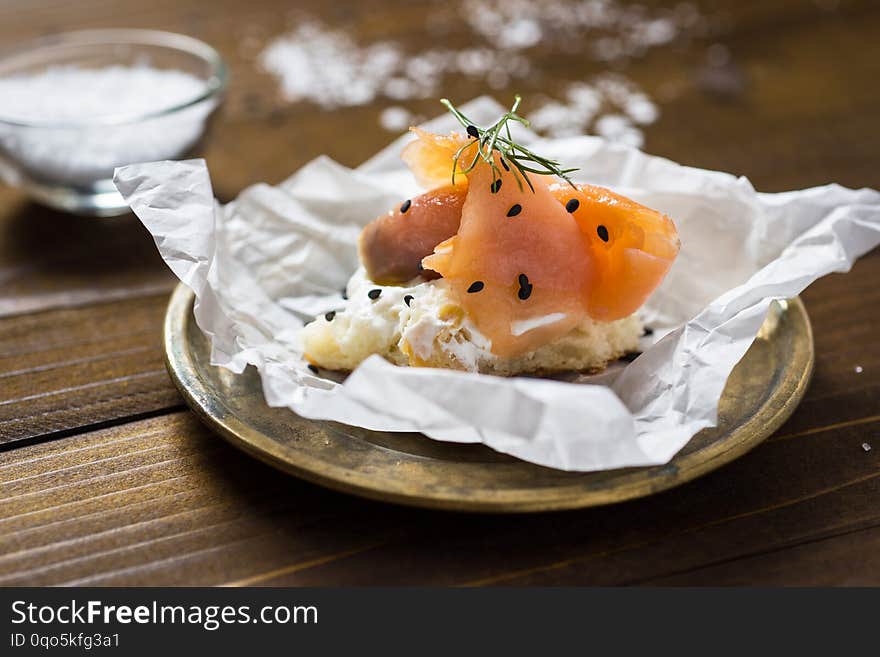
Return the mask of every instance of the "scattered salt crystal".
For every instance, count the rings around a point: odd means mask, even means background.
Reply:
[[[463,0],[452,10],[475,35],[475,45],[466,49],[433,48],[407,53],[402,45],[387,40],[360,45],[342,29],[329,28],[314,20],[301,21],[295,29],[269,43],[258,58],[263,68],[279,77],[282,96],[289,102],[310,101],[328,108],[370,103],[383,96],[397,102],[438,96],[447,75],[463,75],[480,80],[491,89],[504,89],[533,72],[530,50],[537,46],[565,52],[568,57],[580,52],[597,60],[611,62],[644,55],[648,49],[666,44],[686,34],[700,32],[705,21],[695,4],[680,1],[673,9],[660,9],[614,0]],[[632,125],[614,132],[615,138],[626,143],[641,144],[644,138],[637,126],[653,123],[659,114],[656,104],[643,93],[634,93],[632,84],[619,76],[606,76],[608,80],[595,82],[585,96],[600,97],[599,105],[610,104],[613,108],[600,110],[596,102],[570,97],[563,101],[555,99],[533,114],[543,131],[554,136],[580,134],[601,114],[621,113]],[[550,125],[551,116],[559,120],[559,126]],[[386,120],[380,119],[380,125],[393,125]],[[561,117],[567,106],[569,115]]]
[[[863,372],[863,370],[862,366],[857,365],[854,369],[855,373],[859,374]]]
[[[308,100],[328,108],[366,104],[376,99],[386,84],[397,72],[403,59],[398,47],[389,42],[378,42],[364,48],[360,47],[342,30],[329,30],[315,22],[307,22],[298,26],[293,32],[271,42],[259,57],[262,66],[280,79],[282,96],[289,102]]]
[[[641,148],[644,144],[644,133],[636,128],[630,127],[623,131],[616,137],[615,141],[622,144],[635,148]]]
[[[656,121],[659,115],[659,111],[656,105],[645,94],[634,94],[623,102],[623,108],[626,113],[635,123],[645,125],[650,124]]]
[[[406,78],[398,77],[393,77],[386,82],[384,88],[384,95],[395,100],[402,100],[410,98],[417,94],[417,87],[413,82]]]
[[[491,89],[500,90],[504,89],[510,84],[510,76],[503,70],[499,69],[491,72],[487,75],[486,82]]]
[[[585,116],[592,117],[600,108],[602,101],[602,95],[600,91],[591,85],[583,83],[577,83],[571,85],[566,92],[566,97],[571,105],[578,108]]]
[[[540,25],[536,20],[529,18],[516,18],[508,24],[505,30],[500,34],[499,45],[504,48],[519,49],[527,48],[538,44],[541,40],[543,35],[543,31]]]
[[[597,119],[594,129],[597,135],[612,140],[620,137],[632,128],[632,124],[629,118],[620,114],[608,114]]]
[[[865,452],[869,452],[872,448],[870,444],[866,442],[862,443],[862,448]]]
[[[565,101],[551,100],[529,115],[532,126],[536,131],[555,137],[573,136],[591,131],[606,139],[637,147],[643,146],[644,134],[638,126],[651,124],[659,117],[659,110],[647,94],[631,81],[619,75],[601,75],[591,81],[572,84],[567,88]]]
[[[405,130],[410,126],[417,122],[415,115],[407,109],[397,106],[393,106],[385,109],[381,112],[379,121],[381,126],[385,129],[392,132],[399,132]]]
[[[464,0],[461,13],[467,20],[472,30],[503,49],[520,50],[529,48],[541,43],[570,43],[576,40],[592,43],[594,55],[601,60],[610,61],[643,55],[650,48],[669,43],[687,31],[698,31],[701,27],[699,10],[692,3],[682,2],[672,9],[654,9],[638,4],[623,3],[617,0],[498,0]]]
[[[637,25],[635,31],[642,46],[655,46],[668,43],[675,39],[678,33],[678,29],[675,23],[669,18],[657,18]]]
[[[537,110],[529,114],[529,118],[532,128],[539,132],[549,134],[556,137],[573,136],[580,134],[584,131],[585,127],[592,119],[592,115],[582,114],[577,110],[559,102],[552,101],[545,104]]]
[[[0,151],[30,178],[39,182],[85,186],[111,177],[115,167],[134,162],[177,158],[191,148],[201,135],[205,118],[214,105],[205,103],[163,116],[127,124],[96,126],[23,128],[0,122]],[[0,117],[24,122],[75,123],[94,119],[112,121],[135,120],[144,114],[160,112],[193,101],[206,90],[205,82],[185,72],[173,70],[162,70],[143,65],[130,67],[119,66],[91,69],[69,66],[51,67],[37,74],[8,76],[0,79]],[[7,177],[13,179],[16,174],[4,167]]]
[[[370,103],[383,96],[397,101],[435,96],[445,75],[452,73],[484,78],[490,86],[507,85],[512,76],[521,77],[529,73],[528,61],[515,55],[509,56],[493,48],[480,47],[457,50],[430,49],[407,56],[393,42],[383,41],[361,46],[342,30],[328,28],[315,21],[308,21],[270,43],[259,56],[260,65],[280,80],[282,97],[289,102],[310,101],[329,109]]]
[[[431,78],[437,76],[441,68],[445,68],[445,64],[439,60],[437,53],[429,52],[424,54],[411,57],[405,67],[405,74],[412,79],[423,78]]]
[[[475,76],[484,75],[492,70],[495,63],[494,53],[488,49],[475,48],[463,50],[456,54],[455,59],[456,68],[463,73]]]

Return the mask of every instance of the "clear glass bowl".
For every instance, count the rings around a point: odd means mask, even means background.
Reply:
[[[192,155],[200,147],[211,117],[221,101],[227,82],[226,68],[218,52],[203,42],[183,35],[151,30],[109,29],[66,33],[33,41],[0,58],[0,79],[42,73],[51,68],[72,66],[81,69],[101,69],[114,66],[148,66],[152,68],[182,71],[204,82],[203,89],[173,106],[145,102],[142,110],[120,114],[103,111],[97,116],[61,120],[11,116],[0,97],[0,178],[27,191],[36,200],[54,208],[85,215],[110,216],[124,213],[129,209],[111,181],[115,167],[138,162],[183,158]]]

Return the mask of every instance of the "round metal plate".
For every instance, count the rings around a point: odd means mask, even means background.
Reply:
[[[192,315],[193,293],[180,284],[169,302],[164,329],[166,360],[171,377],[193,410],[227,440],[263,461],[304,479],[341,491],[392,502],[425,507],[488,512],[548,511],[607,504],[644,496],[684,483],[739,457],[775,431],[788,418],[804,394],[812,372],[814,356],[811,327],[804,307],[798,298],[774,306],[757,340],[731,374],[720,403],[718,426],[698,433],[667,465],[586,473],[564,472],[526,463],[479,445],[441,443],[418,434],[375,432],[330,422],[319,422],[300,418],[288,409],[267,407],[263,399],[259,377],[251,366],[241,376],[211,365],[209,343],[196,325]]]

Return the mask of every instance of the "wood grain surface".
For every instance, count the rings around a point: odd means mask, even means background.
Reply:
[[[880,290],[880,251],[869,254],[850,271],[817,281],[803,296],[816,336],[816,369],[811,387],[796,413],[773,437],[741,459],[695,482],[644,500],[584,511],[517,517],[465,515],[400,508],[333,493],[274,471],[226,445],[185,410],[162,365],[160,325],[173,280],[141,225],[132,216],[111,220],[76,219],[36,206],[13,188],[0,186],[0,584],[251,585],[416,584],[482,585],[695,584],[880,585]],[[681,162],[747,175],[759,190],[774,191],[832,182],[880,188],[880,91],[875,80],[880,53],[880,5],[870,0],[746,2],[708,0],[690,3],[704,17],[701,30],[627,61],[609,63],[538,48],[534,55],[535,75],[492,93],[503,102],[516,90],[526,95],[526,112],[537,106],[538,93],[559,94],[565,83],[608,70],[627,75],[659,103],[661,115],[645,132],[645,149]],[[338,26],[360,43],[389,39],[411,54],[430,42],[465,48],[471,37],[459,27],[463,3],[376,2],[286,3],[270,0],[199,2],[195,0],[119,1],[12,0],[0,6],[0,48],[32,36],[85,27],[149,27],[185,32],[213,43],[230,63],[233,84],[206,153],[217,195],[226,201],[255,181],[277,182],[321,152],[355,166],[395,136],[377,126],[378,111],[397,101],[323,111],[308,103],[283,103],[275,80],[256,65],[260,47],[306,16]],[[453,76],[443,82],[442,93],[463,100],[487,91],[476,77]],[[437,114],[435,100],[404,102],[418,114]],[[718,44],[730,55],[719,65]],[[664,3],[641,2],[652,11]]]

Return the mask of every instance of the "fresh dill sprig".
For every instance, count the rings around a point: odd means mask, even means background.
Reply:
[[[503,166],[511,165],[518,175],[514,176],[520,189],[523,190],[523,180],[534,193],[534,188],[527,174],[556,175],[575,187],[567,174],[577,170],[576,168],[563,169],[557,161],[540,156],[513,140],[510,129],[510,122],[516,122],[528,127],[529,121],[516,114],[522,98],[517,94],[511,109],[503,115],[492,125],[487,128],[482,128],[465,116],[447,99],[441,99],[441,102],[465,128],[468,135],[473,138],[461,146],[453,157],[452,183],[455,184],[456,173],[468,174],[482,160],[491,167],[493,179],[493,187],[501,175],[492,152],[498,151]],[[460,161],[465,151],[477,144],[476,152],[468,165],[459,168]]]

